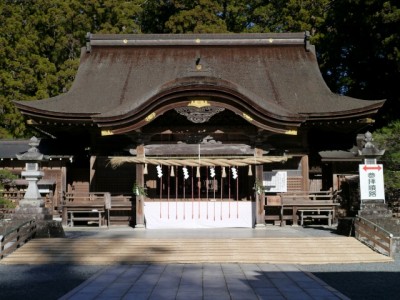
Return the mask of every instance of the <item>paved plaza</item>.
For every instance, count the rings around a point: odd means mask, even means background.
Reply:
[[[142,265],[124,265],[107,267],[61,298],[62,300],[73,299],[133,299],[137,300],[151,299],[158,300],[162,299],[221,300],[239,299],[243,300],[270,299],[349,299],[309,273],[300,271],[296,266],[288,265],[256,264],[166,264],[156,265],[144,264]]]
[[[227,299],[352,299],[398,299],[400,274],[400,257],[389,263],[297,265],[258,263],[254,264],[233,263],[165,264],[153,264],[143,263],[139,264],[91,265],[58,264],[42,265],[8,265],[0,264],[0,281],[1,297],[8,300],[31,299],[51,300],[56,299],[140,299],[216,299],[220,300]],[[315,228],[293,227],[273,227],[264,230],[244,229],[192,230],[170,230],[166,231],[148,230],[138,231],[131,228],[65,228],[67,239],[85,239],[89,242],[98,238],[146,238],[167,239],[176,237],[185,238],[192,238],[194,234],[200,238],[210,238],[221,239],[233,236],[240,238],[279,237],[328,237],[336,234],[334,228],[320,227]]]
[[[239,299],[243,300],[264,299],[349,299],[310,273],[301,271],[296,265],[277,265],[264,263],[266,264],[142,264],[109,266],[98,272],[89,279],[62,297],[61,300],[96,299],[152,299],[156,300],[165,299],[194,299],[210,300]],[[178,237],[182,238],[205,237],[219,239],[230,237],[243,238],[271,237],[316,236],[332,236],[332,231],[327,228],[322,230],[305,230],[300,227],[270,227],[266,230],[242,229],[185,230],[151,230],[137,231],[126,228],[107,230],[82,230],[78,228],[67,228],[66,233],[69,238],[82,238],[118,236],[124,236],[165,239]]]

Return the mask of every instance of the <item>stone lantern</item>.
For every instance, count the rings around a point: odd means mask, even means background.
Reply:
[[[19,206],[16,210],[15,216],[18,218],[32,218],[40,220],[52,220],[52,216],[45,206],[45,202],[40,194],[37,183],[39,179],[43,177],[44,173],[40,169],[40,163],[49,158],[40,153],[37,147],[39,144],[39,140],[35,137],[31,137],[29,144],[30,147],[28,151],[22,154],[16,154],[18,160],[25,162],[25,169],[21,172],[21,176],[25,178],[28,182],[28,186],[24,198],[19,201]]]
[[[373,143],[373,138],[371,133],[367,131],[364,135],[360,135],[357,139],[361,141],[361,149],[358,150],[358,155],[364,159],[364,163],[367,164],[375,164],[377,163],[377,159],[383,155],[385,151],[386,150],[381,150],[377,148],[376,147]]]

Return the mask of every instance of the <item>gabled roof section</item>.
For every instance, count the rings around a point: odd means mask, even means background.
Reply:
[[[15,102],[21,112],[34,118],[53,120],[64,120],[80,122],[93,122],[106,128],[130,126],[156,111],[162,112],[163,108],[173,108],[174,103],[183,103],[192,99],[211,99],[215,105],[234,108],[248,116],[277,127],[296,127],[308,120],[363,117],[372,115],[383,105],[384,101],[368,101],[333,94],[326,85],[320,73],[313,46],[309,44],[308,36],[303,33],[265,34],[209,34],[143,35],[88,35],[87,46],[82,49],[80,66],[71,90],[64,94],[48,99],[29,102],[19,101]]]

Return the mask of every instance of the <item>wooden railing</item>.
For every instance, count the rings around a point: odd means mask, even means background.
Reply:
[[[4,235],[0,235],[0,259],[11,253],[24,244],[29,240],[33,238],[36,232],[36,221],[32,219],[32,220],[25,222],[18,226],[7,231]]]
[[[394,256],[395,248],[393,242],[393,234],[384,229],[371,221],[359,216],[355,217],[355,237],[362,242],[366,244],[376,251],[385,255],[392,257]]]

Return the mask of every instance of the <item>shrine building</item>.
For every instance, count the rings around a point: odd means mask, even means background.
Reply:
[[[332,93],[324,81],[319,68],[315,51],[307,33],[267,33],[263,34],[142,34],[138,35],[88,34],[86,47],[82,49],[79,68],[70,90],[55,97],[33,101],[15,101],[16,106],[26,118],[28,124],[43,135],[56,152],[47,154],[59,160],[59,173],[54,210],[62,211],[62,206],[87,196],[109,193],[112,208],[114,199],[128,199],[132,202],[131,210],[126,216],[133,226],[152,228],[252,227],[265,225],[265,196],[294,191],[316,191],[334,189],[331,171],[322,162],[317,152],[351,149],[356,137],[384,104],[383,100],[362,100]],[[70,216],[65,214],[65,223]]]

